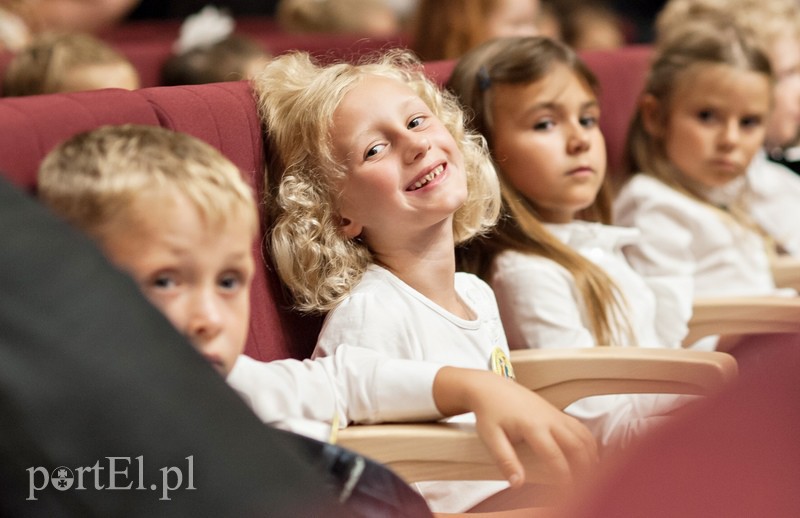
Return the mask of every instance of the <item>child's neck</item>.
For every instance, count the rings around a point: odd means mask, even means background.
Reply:
[[[444,309],[464,319],[470,319],[474,317],[461,300],[455,289],[455,255],[452,231],[439,238],[424,240],[416,240],[412,243],[390,245],[377,250],[373,249],[373,258],[377,264],[387,269],[408,285]]]

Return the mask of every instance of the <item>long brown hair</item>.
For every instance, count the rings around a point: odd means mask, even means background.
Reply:
[[[428,61],[459,58],[464,53],[486,40],[485,20],[497,3],[497,0],[420,0],[414,16],[411,21],[412,50],[424,61]]]
[[[494,164],[500,177],[503,205],[500,221],[492,233],[473,241],[459,250],[459,267],[487,279],[495,257],[504,250],[514,250],[551,259],[569,271],[583,299],[596,344],[609,345],[622,336],[632,337],[629,323],[625,316],[626,304],[622,293],[605,271],[554,236],[539,220],[536,205],[505,180],[502,168]],[[570,48],[546,37],[517,37],[496,39],[483,44],[465,55],[457,64],[447,85],[472,113],[472,125],[487,138],[490,149],[493,148],[492,84],[525,84],[540,81],[558,64],[566,65],[596,93],[598,89],[597,80],[588,68]],[[610,196],[608,184],[605,180],[595,203],[585,211],[582,217],[607,223],[610,219]]]

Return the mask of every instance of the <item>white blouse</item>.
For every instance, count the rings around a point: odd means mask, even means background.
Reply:
[[[691,279],[691,297],[716,296],[747,296],[779,294],[772,277],[765,241],[759,233],[738,223],[723,211],[689,197],[646,174],[638,174],[629,181],[618,195],[614,205],[614,216],[616,224],[638,228],[641,232],[641,239],[634,245],[625,248],[625,253],[633,267],[647,278],[682,275]]]

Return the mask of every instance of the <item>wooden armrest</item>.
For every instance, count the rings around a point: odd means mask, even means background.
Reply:
[[[779,256],[772,259],[771,264],[772,275],[776,286],[783,288],[793,288],[800,291],[800,260],[791,256]]]
[[[670,349],[630,347],[593,347],[576,349],[528,349],[511,351],[511,361],[518,382],[531,389],[557,407],[562,409],[578,399],[595,395],[633,393],[706,394],[714,391],[736,377],[738,371],[735,359],[726,353]]]
[[[624,347],[595,347],[563,350],[516,350],[511,352],[511,359],[518,382],[535,391],[557,407],[562,408],[583,397],[606,394],[641,393],[707,394],[733,379],[737,372],[736,362],[728,353]],[[337,443],[386,464],[407,482],[435,480],[500,480],[504,478],[471,423],[427,423],[411,424],[354,425],[339,431]],[[551,484],[555,476],[527,445],[520,445],[517,451],[526,473],[526,482]]]
[[[683,343],[690,344],[706,335],[729,335],[775,333],[800,333],[800,297],[787,297],[765,296],[763,297],[728,297],[696,299],[693,304],[693,314],[689,324],[689,333]]]
[[[379,461],[388,466],[407,482],[438,480],[505,480],[485,446],[478,436],[473,423],[425,423],[421,424],[400,424],[354,425],[339,431],[337,444]],[[552,483],[553,475],[527,445],[520,445],[515,448],[525,470],[527,482]]]

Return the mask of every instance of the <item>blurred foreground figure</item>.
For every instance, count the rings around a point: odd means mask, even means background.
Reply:
[[[746,351],[740,358],[743,374],[733,387],[719,396],[697,405],[692,411],[664,427],[642,442],[606,476],[579,510],[571,509],[563,514],[571,518],[625,516],[704,518],[710,517],[747,518],[754,516],[787,517],[800,516],[800,493],[796,490],[800,475],[800,442],[796,439],[800,424],[800,336],[776,334],[768,337],[757,336],[758,344],[740,345]],[[752,358],[746,357],[753,350]]]
[[[265,426],[155,307],[146,302],[135,282],[113,268],[89,241],[0,178],[0,345],[0,516],[397,516],[429,516],[423,500],[391,472],[351,452]]]

